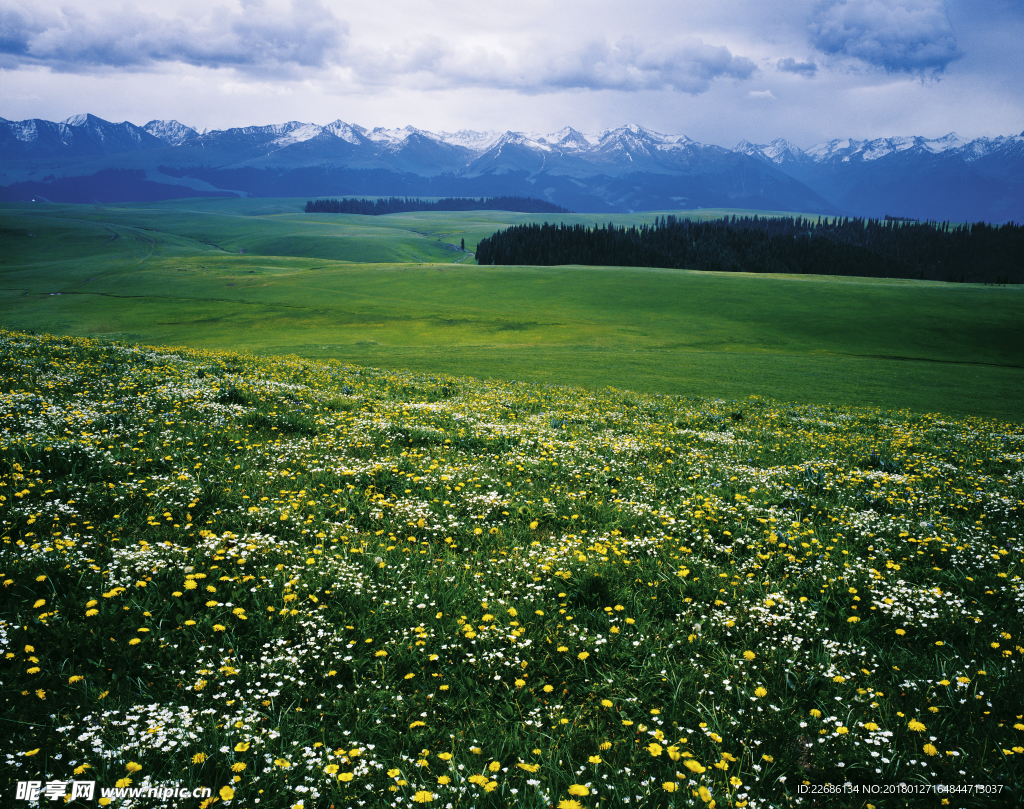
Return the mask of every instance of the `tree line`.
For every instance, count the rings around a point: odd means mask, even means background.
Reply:
[[[932,222],[920,223],[903,219],[770,217],[728,217],[705,221],[669,216],[658,217],[653,224],[629,227],[539,224],[513,226],[480,241],[475,252],[478,264],[559,265],[566,264],[684,268],[707,271],[837,275],[996,283],[1024,283],[1024,227],[1013,223],[996,226],[983,223],[960,225]]]
[[[497,210],[528,213],[571,213],[567,209],[543,200],[533,198],[512,196],[501,196],[488,198],[446,198],[435,201],[428,201],[416,198],[390,197],[386,199],[369,200],[356,198],[332,199],[320,199],[306,202],[305,213],[338,213],[368,215],[383,215],[397,213],[428,211],[452,211]]]

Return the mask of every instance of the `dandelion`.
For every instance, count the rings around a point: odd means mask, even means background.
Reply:
[[[585,796],[590,794],[590,790],[585,786],[577,784],[572,784],[567,790],[570,795],[577,796]]]
[[[413,801],[417,803],[425,803],[433,801],[435,799],[435,795],[431,792],[426,790],[419,790],[413,794]]]
[[[679,786],[674,782],[664,782],[662,785],[662,789],[667,792],[676,792]]]
[[[921,732],[926,730],[926,726],[918,720],[911,720],[908,724],[908,728],[913,731]]]
[[[752,651],[748,650],[743,652],[743,656],[745,660],[750,661],[755,660],[756,654]]]
[[[754,692],[755,696],[759,698],[763,698],[763,697],[767,696],[767,689],[763,687],[757,687]]]
[[[557,805],[557,809],[582,809],[582,804],[574,799],[562,799]]]

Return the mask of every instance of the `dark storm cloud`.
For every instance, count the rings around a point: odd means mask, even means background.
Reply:
[[[852,58],[892,73],[935,74],[943,72],[949,64],[963,55],[959,49],[942,0],[825,0],[814,9],[810,25],[811,43],[821,52],[831,56]]]
[[[347,27],[327,10],[320,0],[293,0],[284,11],[269,8],[260,0],[246,0],[240,13],[217,5],[198,17],[180,14],[168,19],[146,10],[128,8],[88,11],[71,7],[48,11],[35,11],[29,6],[5,9],[0,52],[16,63],[44,65],[61,72],[88,72],[101,68],[144,68],[161,63],[180,63],[208,67],[231,67],[262,72],[266,70],[325,66],[335,57],[347,38]]]
[[[803,62],[797,62],[793,57],[788,57],[777,61],[776,68],[780,71],[793,73],[809,77],[814,76],[817,72],[817,65],[813,61]]]

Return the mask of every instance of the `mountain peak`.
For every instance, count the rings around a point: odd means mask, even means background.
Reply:
[[[148,133],[170,145],[175,146],[199,134],[194,128],[186,126],[175,120],[151,120],[142,127]]]

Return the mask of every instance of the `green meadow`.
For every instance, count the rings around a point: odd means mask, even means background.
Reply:
[[[227,809],[342,809],[432,806],[450,809],[791,809],[987,809],[1024,803],[1024,541],[1024,345],[1021,288],[898,281],[589,267],[479,267],[458,246],[533,217],[495,212],[364,217],[301,214],[302,200],[206,200],[127,206],[4,205],[0,210],[0,790],[0,804]],[[653,214],[614,217],[618,224],[651,220]]]
[[[377,217],[301,213],[304,200],[248,199],[95,206],[35,204],[4,204],[0,279],[0,323],[9,328],[148,343],[331,359],[384,368],[556,383],[733,399],[753,394],[786,400],[1024,419],[1024,289],[1010,286],[956,285],[900,280],[706,273],[655,269],[571,267],[481,267],[457,247],[464,238],[467,250],[499,228],[552,217],[500,212],[407,214]],[[601,217],[622,225],[652,221],[654,213]],[[569,215],[558,219],[595,225],[595,215]],[[729,212],[701,211],[709,219]]]
[[[864,408],[785,404],[754,396],[736,402],[363,368],[349,364],[192,349],[156,349],[84,339],[0,332],[0,636],[4,806],[32,781],[55,800],[93,786],[92,798],[70,806],[347,809],[366,807],[738,809],[1020,806],[1024,793],[1022,460],[1024,433],[1018,423]]]

